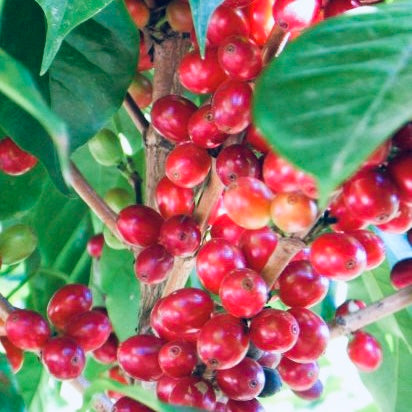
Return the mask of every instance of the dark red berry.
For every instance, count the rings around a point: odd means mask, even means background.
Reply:
[[[293,391],[295,395],[303,399],[311,401],[318,399],[322,396],[323,390],[323,385],[321,381],[317,380],[314,385],[310,388],[306,390],[302,391]]]
[[[363,372],[372,372],[379,368],[382,362],[383,355],[381,347],[378,341],[371,335],[362,331],[358,331],[353,334],[353,339],[349,343],[347,348],[349,357],[354,364]]]
[[[412,150],[407,152],[402,152],[389,162],[388,167],[388,171],[392,179],[395,183],[399,190],[399,194],[402,201],[409,204],[412,204]],[[383,221],[378,223],[384,223]]]
[[[299,363],[293,361],[285,357],[283,357],[278,367],[278,370],[283,382],[287,384],[292,390],[302,391],[308,389],[314,385],[318,378],[319,372],[319,367],[317,362]]]
[[[366,303],[360,300],[352,299],[346,301],[337,308],[335,313],[335,317],[342,316],[346,316],[366,307]]]
[[[170,395],[176,385],[180,380],[182,378],[173,378],[166,375],[163,375],[156,383],[156,394],[159,400],[168,403]]]
[[[412,258],[407,258],[397,262],[393,267],[390,274],[390,278],[391,282],[395,289],[401,289],[406,287],[412,284]]]
[[[23,364],[24,358],[23,350],[19,348],[12,343],[10,341],[6,336],[0,336],[0,342],[4,349],[7,358],[11,366],[14,373],[17,373],[21,368]]]
[[[20,175],[26,173],[32,169],[37,163],[37,158],[19,148],[14,142],[11,138],[7,137],[0,140],[0,170],[9,175],[15,176]]]
[[[324,9],[324,14],[325,18],[333,17],[352,9],[356,8],[361,6],[361,3],[357,0],[330,0],[326,5]]]
[[[379,236],[372,232],[368,230],[358,230],[354,231],[346,232],[346,233],[351,236],[358,240],[365,249],[367,261],[366,266],[366,270],[370,270],[375,268],[379,266],[385,259],[385,246],[383,240]]]
[[[392,140],[394,145],[402,150],[412,150],[412,122],[409,122],[404,126],[393,136]]]
[[[255,399],[254,399],[247,401],[240,401],[229,399],[229,400],[226,405],[226,412],[264,412],[265,410],[261,404]]]
[[[104,364],[111,364],[116,362],[117,358],[118,340],[115,334],[112,333],[103,345],[92,352],[93,357],[98,361]]]
[[[111,412],[154,412],[154,410],[133,399],[124,396],[119,399],[116,402],[113,406]]]
[[[101,257],[102,251],[104,244],[104,238],[102,233],[100,233],[90,238],[87,244],[87,251],[90,256],[94,258],[98,259]]]
[[[164,373],[172,377],[177,378],[188,376],[190,376],[197,364],[197,357],[196,346],[191,343],[183,341],[172,341],[164,345],[159,352],[159,364]]]

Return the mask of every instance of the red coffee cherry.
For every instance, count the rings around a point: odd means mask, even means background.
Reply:
[[[173,378],[166,375],[163,375],[156,383],[156,394],[159,400],[168,403],[169,401],[170,395],[176,385],[181,379],[182,378]]]
[[[410,122],[405,125],[393,136],[392,141],[394,145],[400,149],[405,151],[412,150],[412,122]]]
[[[246,146],[242,144],[233,144],[223,149],[219,154],[216,160],[216,171],[223,184],[227,186],[236,181],[238,177],[248,177],[259,178],[261,173],[259,161],[252,151]]]
[[[151,82],[148,78],[141,74],[140,72],[135,73],[133,81],[128,90],[128,92],[132,97],[136,104],[142,109],[147,107],[151,104],[152,100],[153,87]]]
[[[216,396],[213,387],[209,382],[198,377],[186,377],[179,380],[171,392],[169,399],[169,403],[178,405],[194,407],[209,411],[213,410],[216,403]]]
[[[357,0],[330,0],[326,5],[324,8],[324,17],[327,18],[333,17],[343,13],[347,11],[361,6],[361,3]]]
[[[273,15],[276,23],[285,30],[294,32],[295,31],[300,31],[315,23],[320,11],[321,5],[321,0],[278,0],[274,2],[273,11]]]
[[[191,141],[198,146],[206,149],[215,148],[219,146],[227,139],[228,135],[220,131],[216,126],[210,104],[206,104],[198,109],[191,117],[188,124],[188,131]]]
[[[156,243],[160,233],[161,226],[164,220],[154,209],[143,205],[131,205],[120,211],[117,221],[117,228],[124,239],[131,244],[146,247]]]
[[[209,291],[215,294],[219,293],[221,283],[224,277],[234,269],[246,268],[246,261],[240,249],[223,239],[213,239],[206,243],[205,243],[198,253],[196,261],[196,271],[199,279],[203,286]]]
[[[215,123],[218,129],[229,134],[236,134],[246,129],[249,125],[251,121],[251,108],[252,94],[253,94],[251,86],[246,82],[235,80],[227,80],[220,85],[214,93],[211,105]]]
[[[99,362],[105,364],[111,364],[116,362],[117,360],[118,339],[114,333],[112,333],[103,345],[92,352],[93,357]]]
[[[330,216],[337,219],[337,223],[332,224],[331,227],[334,231],[339,232],[343,232],[355,230],[362,229],[367,226],[367,222],[354,216],[346,205],[344,201],[343,195],[341,193],[330,205]]]
[[[250,26],[250,38],[256,42],[260,46],[264,45],[274,25],[274,20],[272,12],[272,8],[275,0],[259,0],[261,1],[256,1],[251,4],[248,9],[248,14]]]
[[[230,243],[234,245],[238,246],[243,233],[245,232],[245,229],[241,227],[232,221],[227,214],[223,214],[216,219],[212,226],[210,230],[210,234],[212,238],[221,238],[226,240]]]
[[[152,69],[153,67],[153,59],[151,55],[144,39],[144,35],[142,31],[140,31],[139,54],[138,64],[137,71],[140,72]]]
[[[399,199],[398,190],[394,183],[387,174],[372,169],[368,169],[360,172],[344,185],[344,200],[347,207],[354,216],[371,224],[382,224],[387,222],[395,216],[399,207]]]
[[[158,354],[164,342],[160,339],[151,335],[135,335],[120,343],[118,351],[118,361],[120,366],[127,374],[136,379],[147,381],[156,381],[161,377],[163,373],[158,362]]]
[[[0,337],[0,342],[3,347],[6,354],[7,359],[11,366],[14,373],[17,373],[21,368],[23,364],[24,358],[23,350],[19,348],[12,343],[11,344],[10,340],[5,336]]]
[[[108,372],[108,374],[109,378],[125,385],[131,384],[130,383],[130,382],[128,378],[127,378],[122,370],[119,366],[113,366],[115,367],[110,368]],[[123,397],[125,395],[119,392],[109,390],[108,389],[107,394],[110,398],[117,400]]]
[[[353,334],[353,339],[349,342],[347,350],[349,357],[358,369],[364,372],[372,372],[379,368],[382,362],[383,355],[381,347],[378,341],[371,335],[362,331],[358,331]]]
[[[246,357],[237,365],[232,368],[224,370],[218,370],[216,374],[216,380],[221,390],[231,399],[243,401],[250,400],[259,395],[263,388],[265,383],[265,377],[262,366],[258,364],[255,360]]]
[[[302,363],[298,363],[291,360],[285,357],[283,357],[278,367],[278,370],[283,382],[287,384],[292,390],[302,391],[308,389],[314,385],[318,378],[319,372],[319,367],[317,362]]]
[[[218,61],[218,53],[216,48],[207,48],[204,59],[202,59],[199,51],[195,50],[186,54],[182,59],[178,68],[179,80],[184,87],[193,93],[200,94],[211,93],[215,91],[218,87],[227,77],[220,65]]]
[[[192,143],[184,143],[174,148],[167,156],[165,170],[166,168],[166,176],[175,184],[180,187],[187,188],[192,188],[200,184],[206,179],[211,167],[211,158],[205,149],[199,147]]]
[[[182,214],[190,214],[193,212],[195,204],[194,199],[194,193],[193,189],[179,187],[172,182],[165,176],[159,181],[159,182],[156,188],[156,202],[161,215],[166,219],[172,216]]]
[[[132,19],[135,23],[137,27],[141,29],[146,26],[149,20],[150,15],[150,11],[146,4],[143,0],[125,0],[126,5]]]
[[[87,244],[87,251],[89,255],[93,258],[99,259],[101,256],[104,244],[104,237],[102,233],[100,233],[90,238]]]
[[[352,299],[346,301],[336,309],[335,316],[335,317],[344,316],[355,312],[366,307],[366,303],[360,300]]]
[[[256,0],[225,0],[223,3],[224,6],[238,8],[242,8],[246,6],[255,1]]]
[[[367,257],[364,247],[354,238],[343,233],[325,233],[317,238],[311,245],[310,261],[315,271],[331,279],[348,281],[360,275],[366,269]]]
[[[284,311],[270,308],[262,310],[256,317],[251,320],[250,329],[250,337],[254,345],[260,349],[267,351],[286,352],[294,346],[297,341],[299,334],[299,327],[298,323],[292,314]]]
[[[412,284],[412,258],[407,258],[397,262],[393,267],[390,274],[390,279],[392,284],[395,289],[401,289],[406,287]]]
[[[277,234],[267,226],[263,227],[263,228],[255,230],[246,230],[242,235],[240,241],[240,247],[246,259],[248,266],[259,273],[263,269],[272,253],[275,249],[278,242]]]
[[[224,6],[220,6],[213,13],[208,25],[207,36],[209,43],[215,46],[219,46],[228,36],[236,35],[248,37],[249,33],[249,25],[246,16],[235,9]]]
[[[372,232],[368,230],[357,230],[353,231],[347,232],[347,234],[353,237],[361,243],[365,250],[366,254],[367,261],[366,266],[366,270],[370,270],[375,268],[379,266],[385,259],[385,246],[383,240],[379,236]]]
[[[163,372],[169,376],[176,378],[179,378],[191,375],[197,364],[197,357],[196,346],[191,343],[183,341],[172,341],[164,345],[159,352],[159,364]]]
[[[387,233],[402,234],[408,231],[412,226],[412,204],[408,204],[401,201],[399,207],[399,209],[395,217],[386,223],[381,225],[376,225],[379,229]]]
[[[309,307],[313,306],[322,300],[327,294],[329,283],[328,279],[320,275],[314,271],[309,261],[302,260],[289,263],[281,274],[278,280],[279,286],[279,296],[283,303],[291,307]]]
[[[387,159],[390,153],[392,145],[391,139],[388,139],[376,149],[375,150],[367,159],[362,165],[362,168],[376,167],[386,162]]]
[[[166,17],[172,29],[178,32],[185,33],[189,33],[193,28],[193,24],[190,6],[186,0],[173,0],[166,6]]]
[[[402,152],[389,162],[388,167],[388,171],[392,179],[395,183],[399,190],[399,194],[402,201],[409,204],[412,204],[412,151],[408,152]],[[385,223],[383,222],[377,222],[380,223]]]
[[[200,332],[197,344],[198,355],[202,361],[211,369],[228,369],[238,364],[245,356],[247,352],[249,344],[249,336],[246,324],[240,319],[228,314],[218,314],[205,323]]]
[[[189,140],[187,125],[190,117],[197,109],[196,105],[189,100],[183,97],[175,95],[167,95],[155,101],[152,108],[151,115],[152,124],[159,133],[174,143],[179,142],[183,142]]]
[[[267,140],[256,127],[252,124],[248,127],[246,135],[246,140],[249,144],[253,146],[254,149],[264,154],[265,154],[270,151],[270,146]]]
[[[259,46],[244,37],[236,36],[231,36],[222,41],[218,50],[218,58],[221,66],[227,75],[236,80],[252,80],[258,76],[262,69],[262,58]]]
[[[279,352],[269,351],[265,351],[262,355],[257,361],[261,366],[266,367],[270,369],[275,369],[278,365],[279,364],[282,357],[282,356]]]
[[[15,309],[7,318],[5,324],[6,335],[12,344],[21,349],[32,351],[39,350],[44,346],[50,335],[50,329],[46,320],[38,313],[32,310],[20,309]]]
[[[313,312],[305,308],[292,308],[287,311],[297,320],[299,327],[299,335],[296,343],[291,350],[285,353],[286,357],[296,362],[303,363],[313,362],[321,356],[325,350],[329,339],[329,331],[328,327],[322,318],[321,318]]]
[[[94,350],[102,346],[107,340],[112,331],[112,327],[109,318],[100,311],[94,310],[85,312],[72,317],[66,326],[65,332],[82,347],[85,352]]]
[[[68,284],[56,291],[48,303],[47,314],[50,321],[55,327],[61,330],[64,330],[66,325],[72,317],[88,311],[92,308],[92,295],[90,290],[87,286],[80,284]]]
[[[317,380],[314,385],[310,388],[306,390],[302,391],[293,391],[294,394],[303,399],[311,401],[314,400],[318,399],[322,396],[323,390],[323,385],[321,381]]]
[[[219,294],[222,304],[226,311],[234,316],[242,318],[250,318],[256,315],[262,310],[268,299],[268,290],[264,279],[256,272],[251,269],[245,268],[232,270],[224,277],[220,285]]]
[[[85,355],[83,349],[74,340],[66,336],[61,337],[56,337],[49,339],[42,349],[42,360],[51,375],[60,380],[73,379],[79,376],[83,371],[85,364]]]
[[[270,206],[273,195],[266,185],[261,181],[255,178],[249,177],[239,177],[237,181],[229,186],[224,194],[224,205],[227,211],[228,216],[238,225],[246,229],[260,229],[266,226],[270,219]]]
[[[226,404],[226,412],[264,412],[265,410],[263,406],[257,401],[259,400],[254,399],[247,401],[239,401],[231,399],[230,398]]]
[[[136,277],[142,282],[148,284],[156,284],[165,280],[174,263],[174,258],[162,245],[156,244],[143,249],[138,255],[135,262],[134,269]]]
[[[113,412],[154,412],[154,410],[148,407],[133,399],[124,396],[119,399],[116,402],[113,406],[112,411]]]
[[[20,175],[26,173],[32,169],[37,163],[37,158],[19,148],[14,142],[11,138],[7,137],[0,140],[0,170],[9,175],[15,176]]]

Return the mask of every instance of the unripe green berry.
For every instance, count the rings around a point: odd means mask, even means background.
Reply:
[[[126,249],[126,246],[114,235],[112,233],[109,229],[105,226],[103,230],[103,234],[105,242],[110,248],[117,250]]]
[[[105,166],[111,166],[118,165],[122,161],[123,157],[123,153],[120,141],[119,140],[115,133],[110,130],[106,129],[102,129],[99,133],[94,136],[88,143],[89,149],[92,155],[97,162]]]
[[[123,209],[135,203],[134,196],[130,192],[125,189],[121,188],[112,188],[105,194],[104,199],[105,201],[112,210],[117,213]]]
[[[0,254],[3,263],[9,265],[18,263],[29,257],[37,247],[37,237],[32,231],[30,227],[24,224],[18,224],[8,228],[1,233],[0,234]]]

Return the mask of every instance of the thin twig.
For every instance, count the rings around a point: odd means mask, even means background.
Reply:
[[[141,134],[142,136],[146,136],[145,135],[149,126],[149,122],[145,117],[143,113],[132,97],[128,92],[123,104],[125,108],[137,129]]]
[[[275,24],[272,29],[271,33],[270,33],[268,38],[262,49],[262,55],[263,65],[267,65],[272,59],[280,54],[287,43],[290,36],[290,32],[287,32],[282,28],[279,25]]]

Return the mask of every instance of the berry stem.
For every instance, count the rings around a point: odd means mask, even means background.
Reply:
[[[125,108],[137,129],[141,134],[144,137],[146,133],[149,126],[149,123],[140,109],[133,99],[132,96],[128,93],[123,103]]]
[[[279,25],[275,24],[267,40],[262,49],[262,55],[263,65],[267,65],[273,58],[278,56],[283,50],[287,43],[290,36],[290,32],[287,32],[280,27]]]
[[[411,285],[370,305],[365,308],[345,316],[339,317],[330,324],[331,338],[349,334],[394,313],[395,313],[412,304],[412,285]]]

